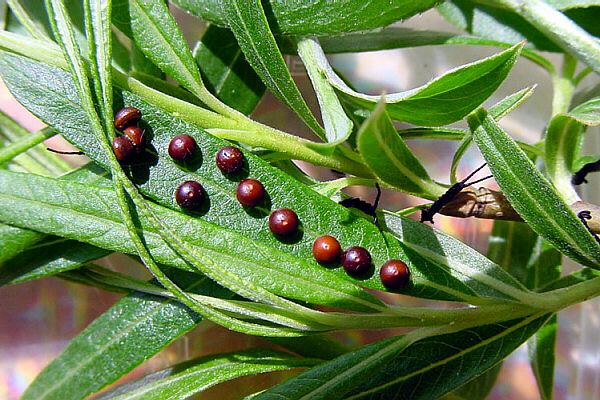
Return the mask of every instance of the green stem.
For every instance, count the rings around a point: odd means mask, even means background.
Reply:
[[[568,111],[575,88],[575,85],[573,81],[573,76],[577,63],[576,59],[568,54],[564,54],[564,61],[562,71],[560,75],[556,74],[552,75],[553,92],[552,113],[552,117]]]
[[[285,153],[292,159],[307,161],[313,164],[330,168],[341,171],[364,178],[372,178],[373,174],[364,164],[360,164],[343,156],[339,148],[335,148],[333,155],[324,155],[306,145],[310,142],[304,139],[281,132],[263,125],[259,131],[226,129],[207,129],[208,132],[217,137],[223,139],[242,142],[255,147],[263,147],[272,150]]]

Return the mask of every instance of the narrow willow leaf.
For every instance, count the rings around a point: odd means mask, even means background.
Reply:
[[[98,397],[97,400],[106,399],[124,400],[135,399],[146,399],[175,400],[189,397],[220,383],[243,376],[297,368],[304,368],[314,366],[319,360],[294,357],[289,354],[265,349],[252,349],[233,353],[216,354],[184,362],[146,376],[140,379],[116,387]]]
[[[254,397],[261,400],[286,398],[303,399],[356,399],[360,398],[379,399],[430,399],[437,398],[485,371],[506,357],[542,325],[549,316],[536,316],[498,324],[484,325],[452,333],[428,337],[420,340],[411,340],[411,334],[368,345],[301,374]]]
[[[180,238],[201,254],[213,259],[222,267],[240,277],[280,295],[318,304],[362,310],[377,309],[381,303],[358,287],[335,276],[326,270],[262,244],[198,219],[156,205],[152,211],[168,226],[179,232]],[[0,171],[0,203],[6,205],[7,213],[0,213],[0,220],[23,227],[33,227],[42,232],[80,240],[98,247],[136,255],[136,249],[128,239],[127,229],[121,221],[121,214],[115,206],[117,199],[113,190],[53,180],[40,181],[38,177]],[[189,266],[161,238],[147,219],[140,217],[139,223],[144,232],[144,238],[152,256],[158,262],[190,270]],[[10,195],[17,190],[16,186],[22,188],[23,195]],[[252,248],[253,257],[249,258],[245,253]],[[70,223],[62,224],[66,219]]]
[[[2,252],[0,252],[0,264],[5,261],[14,257],[32,245],[44,239],[46,235],[32,230],[24,229],[6,225],[0,224],[0,243],[2,243]],[[107,173],[102,169],[93,164],[89,164],[70,173],[63,175],[58,179],[71,180],[77,182],[86,183],[92,185],[101,186],[106,183],[106,179]],[[108,183],[110,186],[110,179]]]
[[[497,365],[491,368],[479,376],[446,396],[441,399],[443,400],[485,400],[492,390],[501,371],[503,363],[498,363]]]
[[[149,76],[154,77],[160,80],[165,80],[165,74],[145,56],[141,50],[135,45],[133,43],[130,51],[131,73],[134,74],[143,74]],[[190,93],[186,91],[190,97],[195,97],[190,95]]]
[[[430,0],[398,0],[391,3],[387,0],[377,0],[366,2],[362,0],[340,0],[333,2],[322,2],[314,0],[302,0],[291,2],[283,2],[275,1],[270,4],[269,15],[272,20],[272,26],[277,26],[279,33],[307,35],[312,34],[328,34],[367,30],[388,25],[396,21],[407,18],[427,10],[435,5],[438,1]],[[226,12],[220,8],[221,1],[217,0],[205,0],[201,2],[194,0],[176,0],[173,2],[183,9],[202,18],[221,25],[227,25],[228,18]]]
[[[507,7],[511,11],[518,14],[524,18],[564,51],[571,54],[591,68],[597,73],[600,73],[600,45],[595,37],[567,16],[553,7],[543,0],[530,0],[525,3],[517,5],[509,1],[502,1],[502,5]],[[595,13],[596,20],[600,14],[598,8],[594,7],[589,11]],[[594,23],[593,26],[597,35],[599,31]]]
[[[460,29],[478,37],[510,43],[517,43],[527,39],[527,46],[538,50],[549,51],[561,51],[557,46],[522,16],[504,9],[473,2],[469,0],[450,0],[444,2],[437,7],[438,12],[451,23]]]
[[[419,46],[442,45],[464,45],[493,46],[507,48],[513,46],[515,42],[507,42],[469,35],[464,35],[446,32],[426,30],[419,30],[401,27],[390,27],[384,29],[351,34],[334,35],[318,38],[326,54],[329,53],[363,52]],[[531,50],[524,48],[522,52],[523,56],[549,71],[554,71],[554,66],[545,58]],[[282,51],[292,53],[296,51],[292,42],[282,40]]]
[[[414,278],[405,293],[415,296],[478,303],[478,296],[508,298],[514,298],[514,293],[509,294],[464,277],[464,270],[454,270],[454,265],[441,267],[403,245],[387,234],[382,235],[375,226],[347,209],[316,193],[310,188],[289,177],[251,154],[244,152],[248,164],[241,176],[247,176],[249,171],[263,182],[269,196],[268,209],[244,211],[235,198],[237,179],[226,179],[211,160],[225,142],[215,138],[202,130],[151,106],[129,92],[119,92],[123,100],[115,92],[116,108],[126,104],[140,109],[148,132],[152,132],[151,144],[158,153],[158,160],[150,152],[146,155],[148,163],[132,167],[132,177],[143,193],[165,206],[180,210],[173,197],[174,183],[189,180],[199,181],[207,191],[210,202],[198,221],[212,224],[219,229],[225,229],[271,249],[300,259],[304,264],[300,276],[310,276],[309,280],[320,279],[328,274],[334,274],[338,279],[358,283],[339,268],[326,268],[315,263],[311,251],[312,243],[319,235],[328,234],[337,237],[343,247],[359,244],[368,248],[376,266],[392,258],[399,258],[408,263]],[[106,166],[107,162],[92,137],[79,133],[89,131],[71,77],[62,70],[16,56],[5,54],[0,58],[0,72],[14,95],[35,114],[51,126],[56,126],[63,135],[97,162]],[[266,223],[267,212],[282,207],[290,207],[298,213],[304,229],[296,242],[281,241],[273,236]],[[191,164],[188,169],[181,169],[167,154],[168,142],[181,131],[193,136],[202,149],[204,162]],[[385,290],[378,276],[373,274],[359,284],[374,289]],[[289,278],[283,277],[269,284],[288,284]],[[476,276],[481,275],[481,270],[476,269]],[[163,263],[179,262],[169,259]]]
[[[564,254],[588,266],[600,268],[600,255],[596,241],[571,210],[558,195],[555,190],[511,138],[496,123],[485,110],[479,109],[468,117],[468,121],[476,142],[504,194],[514,208],[536,233],[546,239]]]
[[[542,400],[551,400],[553,396],[555,356],[555,352],[558,324],[557,315],[553,315],[549,320],[528,342],[528,349],[530,361],[538,386]],[[560,278],[562,257],[560,253],[543,239],[539,236],[532,251],[527,267],[527,285],[529,288],[537,291]]]
[[[403,140],[398,134],[390,118],[386,112],[385,98],[382,99],[369,118],[364,122],[359,131],[357,139],[357,147],[362,157],[366,163],[382,181],[393,186],[401,191],[430,199],[434,199],[445,192],[445,188],[433,182],[420,162],[406,145]]]
[[[258,104],[265,91],[265,87],[245,58],[233,34],[228,29],[220,28],[215,25],[209,25],[203,34],[201,39],[194,48],[193,55],[200,70],[206,86],[218,99],[233,108],[247,115],[251,113]]]
[[[555,351],[558,323],[557,315],[553,315],[544,325],[528,342],[528,350],[531,364],[542,400],[552,400],[553,396],[555,358]]]
[[[440,126],[452,123],[461,119],[485,101],[489,96],[493,94],[509,73],[517,59],[523,44],[518,44],[500,53],[472,63],[451,70],[420,87],[404,92],[385,95],[388,113],[392,119],[421,126]],[[330,67],[327,71],[328,80],[339,92],[342,96],[360,106],[370,110],[374,109],[377,102],[381,101],[381,96],[375,96],[358,93],[350,88]]]
[[[68,345],[57,358],[50,363],[36,378],[23,395],[22,399],[79,399],[97,391],[116,380],[144,361],[151,357],[171,342],[188,331],[200,322],[199,316],[180,304],[171,300],[137,293],[133,293],[121,300],[95,320]],[[199,293],[214,297],[231,296],[230,293],[206,278],[195,275],[178,281],[180,286],[187,289],[192,287]]]
[[[488,258],[499,265],[526,286],[528,276],[527,270],[538,235],[529,227],[519,222],[496,220],[489,238],[489,244],[487,254]]]
[[[430,260],[459,273],[460,279],[466,282],[470,280],[472,285],[477,281],[477,285],[501,288],[505,293],[510,294],[518,298],[523,294],[524,286],[499,266],[481,254],[462,242],[458,241],[436,229],[432,229],[428,226],[408,218],[400,217],[388,213],[384,214],[385,226],[405,245]]]
[[[26,251],[0,265],[0,286],[9,285],[54,275],[66,271],[78,268],[88,263],[111,254],[111,251],[102,249],[86,244],[75,241],[61,239],[53,237],[47,237],[43,242],[31,247]]]
[[[226,20],[247,60],[270,90],[285,104],[297,113],[304,122],[316,133],[324,139],[324,131],[315,118],[302,97],[292,78],[270,29],[260,0],[222,0],[221,9],[226,16]]]
[[[323,149],[327,153],[332,153],[335,146],[347,140],[352,132],[353,126],[352,122],[348,117],[334,90],[325,77],[325,70],[327,63],[325,56],[316,40],[312,39],[302,39],[298,44],[298,53],[302,60],[305,66],[317,96],[320,105],[322,118],[325,129],[325,133],[327,144],[324,146],[314,146],[315,149]]]
[[[49,37],[45,29],[36,21],[32,17],[22,3],[18,0],[7,0],[12,12],[17,18],[21,24],[25,27],[31,36],[37,39],[45,40],[49,40]]]
[[[111,0],[85,0],[86,20],[86,27],[89,45],[91,50],[92,72],[94,75],[94,85],[97,97],[101,99],[100,104],[100,114],[106,133],[111,132],[114,125],[114,119],[112,109],[113,102],[112,91],[112,75],[111,71],[112,51],[111,20],[112,8],[112,4]],[[109,133],[109,138],[113,136]]]
[[[571,178],[573,173],[577,170],[573,165],[579,155],[581,140],[582,126],[595,126],[600,125],[600,98],[594,98],[576,107],[568,113],[560,114],[553,117],[548,127],[546,134],[546,156],[545,161],[548,174],[551,180],[560,192],[570,204],[580,199],[575,192],[571,184]]]
[[[171,15],[164,1],[160,0],[129,0],[129,8],[131,19],[131,28],[137,44],[144,54],[158,66],[163,71],[193,93],[198,94],[204,90],[204,85],[188,46],[175,21]]]

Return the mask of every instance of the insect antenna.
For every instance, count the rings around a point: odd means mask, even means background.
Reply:
[[[487,165],[487,163],[485,163],[469,174],[467,177],[451,186],[448,190],[432,203],[428,209],[423,209],[421,212],[420,222],[428,221],[433,223],[433,216],[437,213],[447,204],[454,199],[454,197],[466,187],[467,187],[493,177],[493,175],[491,175],[481,178],[469,183],[466,182]]]

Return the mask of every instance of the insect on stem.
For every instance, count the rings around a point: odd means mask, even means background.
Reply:
[[[374,203],[372,204],[358,198],[350,198],[340,201],[339,204],[347,208],[355,208],[363,212],[368,215],[373,217],[374,221],[373,221],[380,231],[382,231],[382,227],[380,226],[376,212],[381,195],[381,190],[379,185],[376,181],[375,186],[377,190],[377,194]]]
[[[593,230],[588,226],[587,221],[588,220],[592,219],[591,212],[588,210],[583,210],[576,214],[588,231],[592,234],[599,245],[600,245],[600,240]]]
[[[600,160],[596,161],[585,164],[580,170],[574,173],[571,179],[571,183],[574,185],[580,185],[583,183],[589,183],[585,178],[589,173],[593,172],[600,171]]]
[[[427,209],[422,210],[421,213],[420,222],[428,221],[433,223],[433,216],[437,213],[447,204],[460,192],[466,187],[467,187],[493,177],[493,175],[491,175],[481,178],[469,183],[466,182],[479,171],[485,167],[488,163],[484,163],[470,174],[462,180],[453,185],[443,194]]]

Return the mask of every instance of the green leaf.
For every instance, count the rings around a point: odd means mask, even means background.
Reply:
[[[168,299],[138,293],[134,293],[121,300],[95,320],[68,345],[57,358],[50,363],[36,378],[23,395],[22,399],[79,399],[97,391],[115,381],[141,363],[151,357],[171,342],[188,331],[200,322],[199,316],[180,304]],[[206,278],[196,275],[177,282],[184,288],[188,289],[192,287],[200,293],[210,296],[231,296],[230,293]]]
[[[334,275],[314,262],[305,261],[277,250],[264,244],[193,217],[158,206],[152,206],[152,210],[164,224],[179,232],[181,240],[232,273],[279,295],[318,304],[362,310],[378,310],[381,303],[358,287]],[[39,177],[0,171],[0,203],[6,206],[6,212],[0,212],[0,220],[26,228],[36,227],[39,231],[85,242],[105,249],[132,254],[136,254],[136,249],[130,241],[119,210],[114,207],[117,203],[116,195],[113,190],[54,180],[43,180]],[[193,271],[162,239],[147,219],[140,216],[139,223],[143,231],[145,241],[153,258],[158,262]],[[28,188],[24,194],[11,195],[17,190],[15,185]],[[252,249],[253,258],[247,257],[247,249]],[[61,224],[60,220],[69,220],[69,224]],[[68,193],[68,198],[61,197],[63,193]]]
[[[520,31],[520,26],[532,26],[561,49],[571,54],[600,74],[600,45],[597,41],[597,38],[593,36],[567,16],[543,0],[531,0],[521,3],[505,0],[497,0],[497,4],[505,8],[504,14],[510,19],[518,15],[520,20],[514,26]],[[501,30],[505,27],[495,25],[493,20],[487,19],[488,29]],[[475,10],[468,10],[467,15],[473,15]],[[469,19],[469,25],[473,26],[474,21]],[[492,9],[491,13],[496,12]],[[596,20],[598,14],[596,11]]]
[[[503,363],[501,362],[488,370],[481,375],[462,386],[445,397],[441,398],[444,400],[484,400],[488,397],[494,386],[502,368]]]
[[[600,268],[600,253],[595,239],[587,230],[571,210],[558,195],[548,181],[544,178],[522,150],[520,150],[512,138],[502,130],[485,110],[479,109],[468,117],[468,121],[476,142],[504,194],[514,208],[536,233],[546,239],[564,254],[588,266]]]
[[[318,363],[318,360],[294,357],[289,354],[265,349],[251,349],[238,352],[212,355],[184,362],[146,376],[140,379],[115,387],[97,398],[98,400],[107,399],[140,399],[175,400],[186,398],[220,383],[243,376],[290,369],[311,367]]]
[[[292,78],[270,29],[260,0],[222,0],[221,9],[227,19],[228,24],[234,35],[247,60],[266,85],[283,103],[296,112],[303,121],[320,137],[324,139],[324,131],[315,118],[302,97]]]
[[[506,42],[469,35],[465,35],[439,31],[421,30],[394,26],[383,29],[352,34],[343,34],[320,37],[319,40],[325,53],[363,52],[410,47],[438,45],[461,45],[494,46],[505,48],[513,46],[514,42]],[[554,71],[554,66],[545,58],[531,50],[523,47],[522,55],[549,71]],[[291,42],[281,40],[282,52],[295,53],[296,49]]]
[[[29,248],[25,251],[0,265],[0,286],[10,285],[49,276],[52,276],[62,272],[74,269],[111,254],[110,251],[102,249],[86,244],[75,241],[61,239],[53,237],[47,237],[43,242]]]
[[[331,2],[322,2],[314,0],[299,0],[292,2],[273,1],[269,3],[268,15],[271,20],[271,26],[276,26],[279,33],[307,35],[312,34],[331,34],[335,33],[368,30],[388,25],[398,20],[405,19],[422,12],[434,6],[439,1],[431,0],[397,0],[393,2],[386,0],[375,0],[367,2],[360,0],[338,0]],[[176,0],[172,1],[183,9],[202,18],[221,25],[227,25],[228,18],[225,11],[220,8],[221,0],[204,0],[200,3],[196,0]]]
[[[555,349],[558,325],[557,315],[553,315],[550,319],[528,342],[528,348],[530,361],[538,386],[542,400],[552,400],[554,377],[555,355]],[[561,268],[562,256],[556,249],[539,236],[532,251],[527,267],[527,286],[534,290],[538,290],[559,279],[561,274]]]
[[[129,0],[129,9],[131,17],[131,28],[137,44],[147,58],[153,62],[164,72],[193,93],[197,95],[204,90],[204,85],[193,57],[182,34],[163,0]]]
[[[352,132],[353,126],[352,122],[348,117],[333,88],[326,79],[325,72],[327,61],[317,41],[313,39],[302,39],[298,44],[298,53],[302,60],[305,66],[317,96],[321,110],[321,114],[325,130],[327,145],[314,146],[315,149],[328,149],[327,152],[332,153],[335,146],[347,140]]]
[[[193,55],[200,70],[205,83],[209,91],[226,104],[247,115],[251,113],[258,104],[265,91],[265,87],[245,58],[234,36],[230,30],[218,27],[214,25],[209,25],[194,48]]]
[[[543,400],[551,400],[553,395],[555,357],[555,351],[558,323],[557,315],[553,315],[544,325],[528,342],[528,349],[531,365],[537,382],[540,395]]]
[[[374,225],[291,178],[251,154],[244,152],[248,164],[242,175],[227,179],[210,160],[226,142],[215,138],[204,131],[153,107],[128,92],[115,92],[116,109],[125,105],[139,107],[143,116],[143,126],[152,135],[151,144],[158,154],[158,160],[150,152],[146,155],[148,163],[132,166],[132,177],[143,193],[163,205],[179,211],[173,195],[175,183],[190,180],[199,181],[207,191],[210,203],[199,219],[176,215],[186,227],[189,221],[230,231],[234,236],[258,243],[271,251],[299,258],[299,276],[339,283],[343,281],[357,283],[340,268],[326,268],[315,263],[311,251],[313,240],[326,233],[335,236],[343,247],[355,245],[358,236],[361,245],[369,249],[376,266],[392,258],[398,258],[405,261],[413,273],[413,284],[404,292],[413,296],[479,303],[477,296],[511,298],[524,293],[512,289],[509,295],[464,276],[465,271],[480,277],[482,271],[477,268],[469,270],[442,267],[420,256],[418,252],[407,248],[387,234],[382,235]],[[31,111],[51,126],[56,126],[63,135],[97,162],[107,166],[107,161],[99,150],[94,138],[80,133],[89,131],[71,77],[62,70],[16,56],[4,54],[0,60],[0,72],[13,94]],[[273,237],[266,223],[268,211],[287,206],[295,210],[303,224],[303,230],[296,242],[286,242]],[[261,179],[269,196],[268,209],[245,211],[234,198],[238,180],[249,175]],[[194,137],[202,150],[204,162],[194,162],[186,167],[175,164],[167,153],[168,144],[173,136],[185,132]],[[374,289],[385,290],[378,276],[374,274],[359,283],[363,286]],[[286,272],[284,277],[268,284],[278,285],[290,282]],[[116,241],[110,245],[128,244],[128,240]],[[182,263],[166,257],[164,263]],[[193,241],[199,241],[199,233],[195,231]],[[298,286],[301,296],[307,296]],[[73,234],[79,237],[81,231]]]
[[[530,227],[519,222],[495,220],[489,240],[489,244],[487,254],[488,258],[499,265],[526,286],[527,276],[527,269],[534,246],[538,236]]]
[[[484,325],[456,332],[429,337],[415,341],[407,335],[368,345],[301,374],[254,397],[253,400],[279,399],[284,398],[305,399],[357,399],[361,398],[378,399],[435,399],[485,371],[506,357],[543,324],[549,316],[534,316],[499,324]]]
[[[2,243],[2,252],[0,252],[0,263],[10,259],[23,251],[32,245],[44,239],[46,235],[32,230],[24,229],[6,225],[0,224],[0,243]],[[63,175],[59,179],[69,180],[99,186],[106,178],[107,172],[93,164],[89,164],[81,168],[70,173]]]
[[[357,147],[363,159],[367,164],[383,182],[387,183],[404,192],[425,198],[434,199],[445,192],[445,188],[433,182],[420,162],[406,145],[403,140],[398,134],[390,118],[386,112],[385,98],[382,99],[369,118],[365,121],[358,132]]]
[[[392,119],[420,126],[438,126],[450,124],[461,119],[486,100],[499,86],[507,76],[518,57],[523,44],[518,44],[500,53],[472,63],[451,70],[420,87],[404,92],[386,95],[387,111]],[[358,93],[350,88],[331,69],[327,69],[327,76],[331,84],[347,99],[367,109],[372,110],[382,97]]]
[[[383,214],[385,225],[398,240],[408,247],[422,256],[454,272],[455,277],[473,287],[479,287],[481,292],[487,292],[492,286],[519,299],[523,294],[524,287],[513,277],[496,264],[469,246],[445,234],[438,230],[408,218],[386,213]]]
[[[526,46],[539,50],[556,52],[561,50],[557,46],[523,17],[507,10],[468,0],[446,0],[437,7],[438,12],[451,23],[460,29],[476,36],[492,40],[496,40],[507,43],[518,43],[527,39]]]

